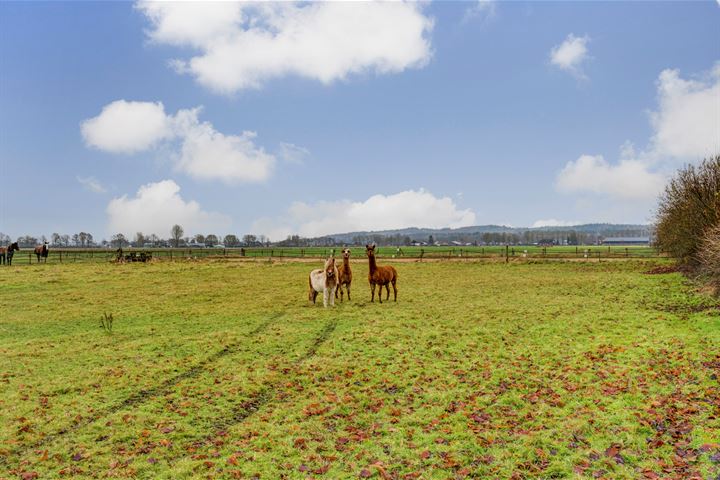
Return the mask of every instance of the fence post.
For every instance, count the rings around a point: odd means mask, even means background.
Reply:
[[[62,251],[59,251],[59,260],[61,264],[62,262]]]
[[[505,247],[505,263],[508,263],[509,261],[508,250],[509,252],[509,247],[507,244]]]
[[[32,264],[32,253],[30,252],[28,252],[29,264]]]

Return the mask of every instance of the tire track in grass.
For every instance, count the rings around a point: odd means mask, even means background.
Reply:
[[[138,391],[123,400],[88,417],[72,425],[63,428],[47,435],[33,443],[20,448],[0,457],[0,466],[7,466],[11,456],[22,456],[31,450],[39,448],[67,434],[77,431],[113,414],[124,409],[134,407],[154,398],[167,394],[178,382],[195,378],[205,371],[211,365],[226,356],[237,352],[247,339],[260,334],[284,314],[283,312],[277,312],[266,319],[244,336],[242,340],[226,345],[220,350],[207,357],[192,367],[167,379],[156,386]]]
[[[234,406],[227,416],[220,418],[210,426],[211,433],[195,439],[189,438],[188,444],[195,447],[200,447],[220,435],[228,429],[242,423],[274,400],[277,387],[281,386],[283,382],[278,380],[264,384],[251,398]],[[296,367],[315,356],[320,347],[327,341],[334,332],[338,323],[338,319],[331,319],[323,328],[308,350],[298,359],[291,363],[291,367]],[[188,455],[184,454],[167,460],[171,464]]]

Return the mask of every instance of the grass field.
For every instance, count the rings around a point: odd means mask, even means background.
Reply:
[[[438,478],[715,478],[720,472],[720,311],[716,302],[695,292],[678,273],[644,275],[658,263],[631,260],[610,262],[500,263],[453,262],[399,263],[399,302],[370,304],[366,263],[354,264],[353,300],[329,309],[307,304],[308,263],[216,261],[127,264],[87,263],[0,268],[0,478]],[[114,314],[112,334],[98,327],[103,312]]]

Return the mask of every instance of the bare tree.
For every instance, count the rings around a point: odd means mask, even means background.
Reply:
[[[175,248],[179,247],[180,243],[181,238],[182,239],[184,232],[183,228],[180,225],[176,224],[172,227],[171,232],[171,237],[172,243]]]
[[[720,155],[704,160],[699,166],[690,165],[680,170],[667,186],[660,198],[657,214],[656,231],[656,244],[684,263],[697,264],[697,254],[704,235],[720,222]]]

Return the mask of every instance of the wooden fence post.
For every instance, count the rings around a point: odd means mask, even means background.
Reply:
[[[509,254],[508,256],[509,247],[507,244],[505,247],[505,263],[508,263],[509,261]]]

